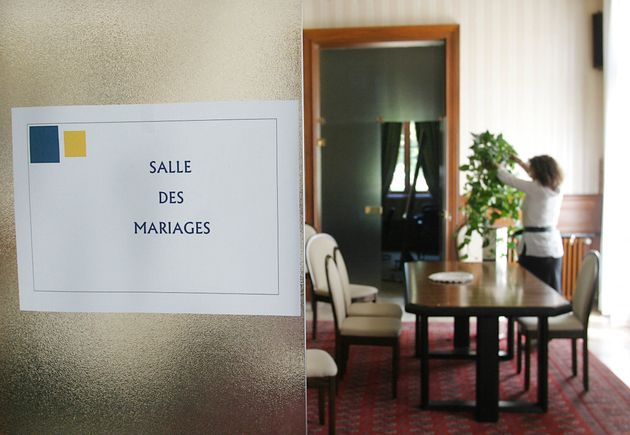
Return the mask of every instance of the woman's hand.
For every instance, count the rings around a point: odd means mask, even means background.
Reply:
[[[511,159],[520,166],[529,174],[530,169],[529,165],[518,157],[519,156],[515,154],[511,156]]]

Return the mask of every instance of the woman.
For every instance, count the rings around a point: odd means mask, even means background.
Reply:
[[[516,177],[499,165],[498,172],[498,177],[502,182],[515,188],[525,193],[522,211],[522,216],[524,227],[523,238],[519,248],[519,263],[529,271],[553,288],[561,293],[561,280],[563,247],[560,233],[556,228],[558,221],[562,199],[560,188],[563,178],[562,172],[558,164],[552,157],[544,155],[531,158],[527,164],[514,155],[513,160],[522,167],[531,177],[532,181],[523,180]]]

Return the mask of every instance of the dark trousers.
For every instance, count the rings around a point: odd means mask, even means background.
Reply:
[[[560,293],[562,293],[561,286],[562,264],[562,257],[558,258],[548,257],[534,257],[523,254],[519,256],[519,262],[522,266],[541,280]]]

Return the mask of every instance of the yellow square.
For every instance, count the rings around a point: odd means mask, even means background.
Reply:
[[[64,131],[64,157],[86,157],[86,131]]]

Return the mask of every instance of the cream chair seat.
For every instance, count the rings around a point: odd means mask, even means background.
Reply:
[[[319,349],[306,349],[306,368],[307,378],[322,377],[333,377],[337,375],[338,369],[334,359],[326,351]]]
[[[378,303],[364,302],[352,302],[347,308],[348,316],[352,317],[356,316],[375,317],[385,317],[402,318],[402,310],[399,305],[392,303],[384,303],[376,302]]]
[[[378,292],[377,288],[372,286],[357,284],[349,283],[348,289],[353,299],[374,299]]]
[[[357,317],[347,317],[342,323],[340,327],[340,334],[346,336],[369,337],[391,337],[396,336],[400,333],[401,327],[401,320],[397,318],[383,317]]]
[[[374,296],[378,293],[378,289],[375,287],[364,285],[354,284],[350,284],[350,291],[352,299],[357,300],[374,299]],[[327,289],[315,289],[316,294],[321,297],[330,297],[329,293]]]
[[[553,317],[549,317],[548,323],[550,332],[563,332],[565,331],[570,332],[581,331],[585,328],[582,323],[573,312]],[[518,319],[520,325],[523,331],[537,331],[537,323],[538,321],[536,317],[523,317]]]

